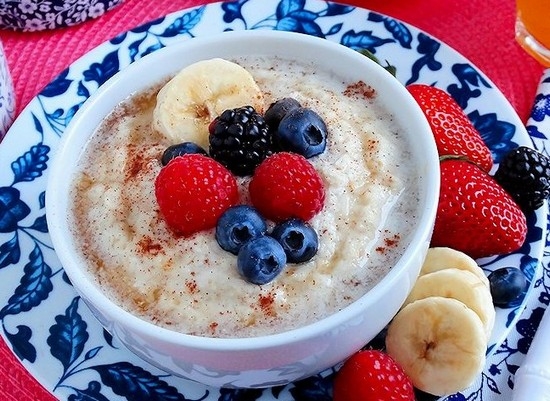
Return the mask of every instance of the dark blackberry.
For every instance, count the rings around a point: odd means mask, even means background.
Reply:
[[[509,193],[524,212],[527,213],[538,209],[550,195],[550,159],[532,148],[521,146],[514,149],[507,154],[500,163],[498,168],[494,176],[495,180]]]
[[[272,136],[264,119],[251,105],[238,108],[226,110],[209,125],[209,150],[210,156],[225,166],[236,175],[241,176],[252,175],[256,167],[267,157],[273,153]]]

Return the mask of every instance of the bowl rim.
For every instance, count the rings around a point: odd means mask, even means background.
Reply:
[[[382,67],[353,49],[329,40],[295,32],[267,30],[244,30],[218,33],[179,42],[153,52],[122,69],[97,89],[84,103],[74,116],[65,131],[51,164],[46,191],[46,216],[53,246],[64,270],[76,290],[86,303],[91,298],[94,309],[99,309],[115,320],[117,326],[122,326],[144,337],[152,337],[171,344],[205,350],[228,351],[238,351],[270,348],[311,339],[332,330],[359,315],[366,305],[382,296],[386,287],[397,280],[410,259],[430,238],[437,208],[437,195],[426,196],[439,193],[439,165],[435,141],[430,141],[427,134],[432,132],[420,108],[403,85]],[[244,40],[255,40],[269,42],[292,41],[308,49],[342,52],[349,58],[362,65],[375,79],[381,79],[396,93],[400,93],[403,101],[399,106],[418,116],[414,122],[426,132],[423,151],[427,152],[426,159],[435,161],[422,174],[426,192],[422,198],[424,204],[420,204],[421,215],[416,222],[417,227],[412,234],[403,254],[391,269],[375,286],[349,305],[327,317],[294,329],[267,335],[236,338],[197,336],[179,332],[153,324],[127,311],[110,299],[99,288],[83,267],[76,267],[81,259],[71,247],[72,241],[67,241],[65,226],[66,214],[60,208],[60,182],[72,180],[58,178],[67,176],[66,164],[62,162],[68,158],[78,159],[71,150],[71,145],[80,127],[88,125],[89,114],[101,100],[116,88],[123,76],[139,70],[159,59],[211,45],[219,46],[219,42],[234,42]],[[95,131],[91,128],[88,136]]]

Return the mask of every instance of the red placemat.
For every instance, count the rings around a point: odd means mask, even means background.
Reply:
[[[414,0],[410,1],[390,0],[347,0],[348,3],[378,11],[410,23],[442,40],[466,57],[482,70],[506,96],[524,121],[528,116],[542,67],[525,53],[515,41],[513,28],[515,17],[514,1],[488,0],[481,2],[474,2],[466,0],[441,1],[435,0]],[[7,56],[15,87],[18,111],[22,110],[40,90],[71,63],[88,51],[119,33],[145,22],[174,11],[200,4],[214,2],[210,0],[159,0],[155,1],[125,0],[123,4],[99,18],[74,27],[45,32],[21,33],[0,30],[0,34]]]
[[[488,0],[481,2],[466,0],[450,0],[446,1],[432,0],[346,0],[347,3],[371,9],[398,18],[419,28],[443,41],[466,57],[490,78],[508,99],[524,122],[530,111],[539,79],[543,69],[516,44],[513,31],[515,12],[513,0]],[[14,82],[18,113],[19,113],[42,88],[74,61],[90,50],[116,35],[140,24],[181,9],[212,2],[203,0],[126,0],[122,4],[98,19],[89,21],[75,27],[35,33],[23,33],[0,30],[0,35],[8,60],[8,64]],[[47,401],[55,399],[30,376],[0,338],[0,399],[10,401]]]

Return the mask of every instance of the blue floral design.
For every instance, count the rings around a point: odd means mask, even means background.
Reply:
[[[412,75],[406,82],[407,85],[417,82],[419,79],[421,70],[425,67],[432,71],[439,71],[442,67],[442,63],[436,60],[436,55],[440,48],[441,44],[422,32],[418,34],[418,41],[417,52],[422,55],[413,63],[411,71]]]
[[[62,315],[55,316],[56,323],[49,329],[50,334],[47,340],[51,355],[63,365],[63,373],[55,388],[63,388],[70,389],[73,393],[68,399],[73,400],[109,400],[103,393],[103,385],[109,388],[116,394],[131,399],[147,399],[163,401],[192,401],[178,392],[178,390],[157,376],[140,367],[127,362],[93,365],[93,360],[102,352],[103,346],[92,347],[86,351],[89,336],[86,322],[79,313],[79,298],[75,297]],[[79,389],[71,385],[67,384],[72,376],[80,374],[85,371],[95,371],[99,377],[100,381],[90,381],[86,389]],[[204,395],[196,400],[202,400],[210,394],[206,390]]]
[[[29,32],[40,31],[44,30],[77,25],[89,19],[96,18],[102,15],[106,12],[122,2],[122,0],[91,0],[87,1],[69,0],[41,0],[35,1],[5,0],[0,3],[0,27],[9,28]]]
[[[96,371],[105,385],[111,388],[115,394],[128,398],[148,400],[171,401],[182,401],[191,400],[185,397],[177,391],[177,389],[169,385],[158,377],[153,375],[141,367],[133,365],[127,362],[121,362],[113,364],[92,366],[92,369]],[[195,400],[200,400],[204,399],[208,392],[204,396]]]
[[[387,43],[391,43],[396,40],[390,39],[383,39],[374,35],[373,35],[372,31],[365,31],[357,32],[350,30],[343,34],[340,43],[345,46],[358,50],[365,49],[375,54],[377,48]]]
[[[31,343],[32,335],[32,329],[26,325],[18,325],[15,332],[11,331],[4,323],[7,316],[13,316],[29,311],[43,302],[53,290],[52,278],[53,273],[43,254],[50,248],[36,239],[32,232],[47,233],[47,226],[44,214],[39,214],[32,225],[26,227],[21,224],[31,213],[31,209],[21,197],[21,191],[14,185],[31,182],[40,177],[46,169],[50,148],[38,142],[11,163],[13,178],[10,186],[0,187],[0,233],[12,233],[12,237],[0,245],[0,269],[20,263],[21,253],[20,235],[26,233],[34,245],[23,268],[19,284],[0,311],[0,318],[5,336],[12,346],[16,355],[23,360],[34,362],[36,358],[36,347]],[[39,207],[44,208],[43,192],[39,196]],[[40,134],[42,133],[35,118],[35,127]]]
[[[20,192],[16,188],[10,187],[2,187],[0,190],[0,232],[6,233],[16,231],[19,221],[23,220],[31,211],[29,207],[20,198]]]
[[[281,0],[276,6],[275,13],[260,20],[250,26],[248,22],[243,16],[243,8],[250,0],[239,0],[239,1],[222,4],[223,16],[223,21],[229,23],[240,22],[245,29],[272,29],[286,31],[292,31],[307,34],[314,36],[325,38],[339,33],[343,25],[342,23],[338,23],[331,26],[328,30],[324,31],[321,27],[320,21],[325,18],[343,15],[347,14],[355,10],[355,7],[342,5],[337,3],[329,2],[323,2],[325,8],[320,11],[312,11],[306,7],[306,0]]]
[[[543,94],[541,93],[536,95],[534,106],[531,112],[531,117],[534,121],[539,122],[543,121],[547,116],[550,117],[550,94]]]
[[[231,23],[237,20],[245,21],[243,14],[241,10],[244,4],[248,3],[248,0],[236,0],[238,1],[225,2],[222,4],[223,16],[223,21],[226,23]]]
[[[129,36],[133,34],[132,41],[128,45],[129,64],[155,51],[165,47],[164,41],[176,37],[194,37],[193,29],[202,19],[206,6],[202,6],[188,11],[173,21],[166,27],[164,23],[165,19],[160,18],[117,36],[109,41],[114,47],[112,51],[106,54],[102,60],[91,63],[83,73],[83,77],[77,81],[69,78],[70,70],[65,70],[43,89],[38,96],[47,125],[60,137],[74,115],[90,95],[90,93],[98,88],[122,68],[119,46],[125,43]],[[52,111],[46,109],[44,98],[54,98],[68,94],[75,86],[77,95],[81,100],[67,109],[57,108]],[[39,132],[43,132],[42,124],[35,115],[35,123]],[[156,32],[157,27],[160,31]]]
[[[490,88],[489,83],[483,78],[479,72],[474,69],[470,64],[454,64],[452,70],[459,82],[458,84],[452,84],[447,87],[447,90],[463,109],[466,109],[468,105],[468,101],[473,98],[477,98],[482,94],[481,87]]]
[[[482,115],[476,110],[475,110],[468,114],[468,117],[479,132],[482,138],[491,151],[495,163],[499,163],[506,154],[511,150],[517,147],[518,145],[513,139],[516,132],[516,128],[514,124],[498,120],[497,113],[490,113]]]
[[[368,20],[373,22],[382,23],[387,31],[391,34],[394,39],[399,42],[402,47],[407,49],[411,49],[412,45],[413,37],[409,28],[405,24],[394,19],[390,17],[379,14],[378,13],[370,12],[368,18]]]

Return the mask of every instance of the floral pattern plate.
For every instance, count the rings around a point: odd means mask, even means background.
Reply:
[[[403,83],[423,82],[444,88],[460,103],[491,149],[496,163],[507,150],[520,144],[533,145],[546,152],[545,136],[533,128],[530,137],[511,106],[493,84],[478,70],[459,54],[436,39],[405,23],[368,10],[317,0],[240,0],[235,2],[215,3],[174,13],[126,32],[103,44],[74,63],[39,93],[14,123],[0,147],[0,303],[1,334],[30,372],[59,399],[72,401],[141,400],[291,400],[314,401],[331,400],[331,377],[337,368],[291,385],[267,389],[237,390],[211,388],[169,375],[147,364],[116,343],[94,318],[73,290],[52,248],[45,217],[45,192],[49,162],[69,121],[87,98],[112,75],[139,58],[178,41],[228,30],[253,29],[289,30],[322,37],[353,48],[367,48],[381,60],[388,60],[397,67],[397,78]],[[534,308],[529,318],[519,320],[528,300],[538,295],[540,302],[548,303],[547,271],[541,263],[546,242],[547,211],[543,208],[528,217],[529,231],[525,245],[514,254],[478,261],[487,272],[505,265],[519,266],[530,280],[529,297],[506,309],[498,309],[496,324],[490,347],[487,368],[478,382],[464,393],[451,396],[446,400],[486,400],[493,394],[500,394],[512,386],[509,377],[518,367],[512,362],[516,354],[524,354],[544,307]],[[521,334],[516,346],[505,339],[515,329]]]
[[[3,0],[0,3],[0,27],[28,32],[32,32],[77,25],[87,20],[99,17],[122,2],[122,0]]]

